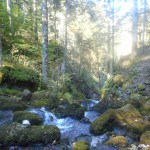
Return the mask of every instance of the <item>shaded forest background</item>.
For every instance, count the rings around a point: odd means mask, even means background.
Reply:
[[[2,87],[11,87],[28,88],[33,91],[48,88],[51,92],[53,96],[64,99],[82,99],[85,97],[89,98],[101,96],[103,98],[105,94],[117,89],[113,86],[115,82],[117,86],[123,82],[124,78],[119,71],[121,63],[127,59],[129,64],[140,54],[144,53],[150,44],[150,13],[149,2],[145,0],[103,0],[105,1],[75,0],[70,1],[68,0],[29,0],[0,0],[0,63],[1,69],[0,76],[0,80]],[[131,53],[124,53],[131,47]],[[122,42],[124,45],[120,46]]]

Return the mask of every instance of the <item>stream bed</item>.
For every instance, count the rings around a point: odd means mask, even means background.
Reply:
[[[99,102],[96,100],[91,100],[89,101],[85,101],[80,105],[85,108],[86,108],[86,110],[84,114],[84,116],[88,122],[86,122],[69,117],[61,118],[56,117],[55,114],[45,109],[45,107],[43,107],[38,109],[32,108],[26,110],[26,111],[34,113],[38,115],[43,118],[44,122],[44,124],[49,125],[55,125],[60,129],[61,135],[61,140],[64,141],[68,141],[65,143],[65,147],[66,147],[71,150],[71,146],[73,142],[82,140],[82,139],[86,140],[89,144],[91,149],[96,150],[116,150],[116,148],[111,147],[102,145],[104,144],[102,143],[107,140],[110,137],[106,134],[104,134],[100,136],[97,136],[91,135],[89,131],[90,123],[100,116],[100,114],[91,108]],[[0,126],[2,126],[4,124],[8,124],[12,122],[13,112],[11,111],[0,111]],[[48,145],[49,148],[53,150],[61,150],[66,149],[62,146],[64,146],[64,143],[62,145],[56,146],[52,145]],[[35,145],[34,150],[42,149],[43,148],[39,145]],[[121,131],[118,129],[114,129],[114,133],[115,132],[119,133]],[[19,148],[19,150],[23,149],[24,148]]]

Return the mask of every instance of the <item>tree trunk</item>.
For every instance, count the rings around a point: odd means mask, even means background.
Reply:
[[[9,19],[11,31],[13,37],[14,37],[14,33],[13,22],[12,9],[12,1],[11,0],[7,0],[6,2],[7,4],[7,11],[9,15]]]
[[[34,32],[35,42],[37,45],[38,47],[38,30],[37,17],[37,0],[33,0],[33,6],[34,20]]]
[[[146,13],[147,8],[146,7],[147,3],[146,0],[144,0],[144,13],[143,22],[143,26],[142,39],[142,50],[144,54],[145,48],[145,33],[146,35],[145,31],[146,27],[146,22],[147,18]]]
[[[48,15],[47,4],[47,0],[43,0],[42,3],[42,37],[43,41],[42,39],[43,46],[42,61],[42,68],[43,82],[46,83],[47,83],[48,79]]]
[[[23,24],[25,22],[26,18],[26,14],[27,12],[26,11],[27,7],[26,9],[26,4],[23,0]]]
[[[0,32],[0,67],[2,67],[2,34]]]
[[[133,8],[132,23],[132,60],[136,55],[137,50],[137,46],[138,32],[138,0],[133,0]]]
[[[68,1],[66,0],[65,4],[66,8],[65,17],[66,21],[65,19],[65,45],[64,56],[63,60],[62,69],[63,77],[66,71],[66,61],[67,57],[66,59],[67,47],[67,37],[68,33],[67,33],[68,19]]]
[[[112,25],[112,38],[111,43],[112,41],[111,52],[111,57],[110,70],[110,75],[112,76],[113,75],[114,65],[114,0],[112,0],[112,19],[111,17]]]

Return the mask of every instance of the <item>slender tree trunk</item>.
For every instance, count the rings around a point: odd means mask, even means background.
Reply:
[[[133,0],[133,8],[132,23],[132,59],[136,56],[137,48],[138,33],[138,0]]]
[[[23,0],[23,24],[25,22],[26,18],[26,13],[27,15],[26,8],[27,10],[26,5],[26,4]]]
[[[33,0],[33,5],[34,19],[34,31],[35,43],[37,43],[37,48],[38,46],[38,30],[37,17],[37,0]]]
[[[112,76],[113,75],[114,65],[114,0],[112,0],[112,19],[111,17],[112,25],[112,38],[111,43],[112,41],[111,52],[111,57],[110,70],[110,75]]]
[[[147,3],[146,0],[144,0],[144,13],[143,22],[143,26],[142,39],[142,50],[144,54],[145,48],[145,36],[146,32],[145,34],[146,26],[146,22],[147,18],[146,13],[147,8],[146,7]]]
[[[9,19],[11,31],[13,37],[14,37],[14,33],[13,22],[12,7],[12,1],[10,0],[8,0],[6,1],[7,5],[7,11],[9,15]]]
[[[42,68],[43,82],[46,83],[47,83],[48,79],[48,15],[47,0],[43,0],[42,3],[42,37],[43,41],[42,39],[43,45],[43,49],[42,58],[43,56],[42,61]]]
[[[65,15],[65,44],[64,55],[63,60],[62,67],[61,71],[63,75],[63,79],[64,81],[64,77],[66,70],[66,62],[67,56],[66,58],[67,48],[67,37],[68,33],[67,33],[68,19],[68,0],[66,0],[65,3],[66,10]]]
[[[107,36],[107,46],[108,56],[109,60],[107,64],[107,78],[111,77],[110,76],[111,71],[110,71],[111,57],[111,49],[110,51],[111,47],[111,32],[110,28],[111,30],[110,20],[108,20],[108,24],[107,33],[108,31]]]
[[[0,67],[2,67],[2,34],[0,32]]]

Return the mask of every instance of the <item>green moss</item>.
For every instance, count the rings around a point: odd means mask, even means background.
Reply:
[[[116,84],[118,86],[122,86],[124,82],[124,77],[121,75],[119,74],[115,76],[114,79],[114,84]]]
[[[43,122],[42,118],[35,114],[30,112],[20,111],[16,111],[13,116],[13,121],[15,121],[19,123],[22,123],[23,120],[30,120],[28,121],[32,124],[30,125],[41,125]]]
[[[144,90],[145,87],[143,86],[145,85],[139,84],[138,85],[138,90],[140,91]]]
[[[36,108],[39,108],[43,106],[49,106],[49,103],[47,99],[42,99],[40,100],[36,100],[32,101],[32,104],[31,105]]]
[[[3,74],[3,78],[2,83],[6,83],[11,86],[14,86],[15,85],[19,87],[20,86],[26,86],[30,88],[37,88],[39,81],[39,77],[38,73],[35,72],[35,71],[28,69],[24,67],[17,67],[13,68],[13,67],[6,66],[0,69],[0,70]]]
[[[126,104],[128,105],[121,107],[123,108],[117,109],[113,109],[115,110],[110,109],[108,110],[93,122],[91,123],[90,127],[90,131],[91,133],[99,135],[99,134],[103,134],[105,131],[110,130],[115,126],[123,127],[127,129],[132,133],[140,134],[149,129],[150,129],[150,123],[146,120],[144,118],[131,104]]]
[[[27,108],[28,107],[27,104],[17,99],[0,99],[0,109],[3,110],[10,110],[14,111],[23,110]]]
[[[72,150],[89,150],[89,147],[86,141],[85,140],[81,140],[81,141],[73,143],[73,145]]]
[[[105,144],[108,145],[116,147],[121,148],[127,147],[128,143],[128,141],[125,137],[121,136],[115,136],[117,137],[113,137],[108,140]]]
[[[4,145],[5,146],[15,145],[19,145],[26,146],[39,143],[47,144],[52,143],[55,141],[61,140],[60,139],[60,130],[55,126],[32,126],[28,128],[24,128],[20,125],[22,124],[13,123],[13,124],[5,126],[2,127],[0,131],[0,143]]]
[[[115,118],[115,122],[117,123],[117,125],[127,128],[130,131],[134,133],[139,134],[143,133],[145,130],[150,128],[150,125],[137,110],[130,104],[129,104],[125,106],[120,109],[116,110]]]
[[[80,104],[76,103],[73,103],[69,105],[65,108],[64,112],[65,110],[65,115],[68,116],[72,116],[70,117],[81,119],[84,115],[84,110],[85,109],[81,108]]]
[[[112,116],[114,112],[114,110],[112,109],[110,109],[107,111],[94,121],[91,123],[90,128],[90,132],[96,135],[98,135],[102,134],[108,130],[112,130],[112,128],[109,124],[109,123],[111,120],[112,118],[113,120]]]
[[[35,100],[48,99],[50,98],[50,92],[45,90],[41,90],[43,91],[37,91],[33,93],[32,92],[32,96],[31,100]]]
[[[140,138],[140,143],[143,144],[148,145],[149,144],[150,146],[150,131],[147,131],[143,133]]]
[[[84,109],[79,105],[81,104],[75,103],[69,104],[68,101],[64,101],[64,99],[60,104],[59,107],[55,110],[55,114],[56,112],[57,116],[62,117],[66,117],[70,116],[77,119],[82,119],[84,116]],[[63,103],[64,102],[64,105]]]
[[[4,74],[2,74],[4,73],[0,71],[0,85],[2,83]]]
[[[13,89],[5,88],[0,88],[0,95],[21,95],[21,92],[17,90]]]

